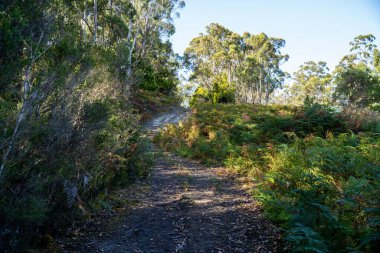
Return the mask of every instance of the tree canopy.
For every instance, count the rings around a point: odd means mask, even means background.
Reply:
[[[378,107],[380,102],[380,86],[379,57],[379,52],[376,45],[374,44],[375,38],[371,33],[367,35],[361,35],[354,38],[354,41],[350,42],[351,50],[350,48],[351,53],[343,57],[340,63],[336,68],[334,72],[334,82],[336,89],[335,98],[345,105],[350,105],[356,107]]]
[[[312,103],[325,104],[330,104],[332,101],[332,96],[333,88],[331,84],[332,76],[329,72],[329,70],[326,63],[321,61],[317,62],[309,61],[300,66],[299,70],[293,74],[294,83],[290,86],[289,91],[292,95],[291,96],[292,103],[298,105],[302,105],[307,100]]]
[[[190,80],[199,85],[197,95],[215,103],[220,102],[255,103],[259,104],[268,103],[270,95],[283,84],[286,73],[282,71],[280,67],[282,63],[288,59],[288,55],[282,55],[280,49],[286,45],[283,39],[269,37],[263,33],[255,35],[246,32],[242,35],[233,32],[219,24],[213,23],[206,27],[206,34],[202,34],[191,41],[189,46],[185,52],[185,62],[187,67],[193,71]],[[224,90],[224,94],[214,95],[222,89]]]

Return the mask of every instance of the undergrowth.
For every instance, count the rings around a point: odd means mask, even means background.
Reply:
[[[147,176],[153,159],[148,152],[146,141],[140,135],[140,116],[130,103],[124,85],[113,71],[113,51],[94,48],[83,48],[64,53],[59,47],[50,52],[54,57],[40,60],[33,82],[41,83],[43,95],[21,126],[5,171],[1,179],[0,194],[0,252],[23,252],[27,249],[35,248],[40,249],[47,248],[50,253],[56,251],[52,247],[55,235],[62,234],[76,222],[86,220],[101,209],[113,208],[118,202],[110,198],[113,190],[129,185],[137,179]],[[16,120],[19,105],[13,102],[11,98],[1,96],[1,122],[5,130],[0,137],[1,144],[6,144],[10,137]],[[6,146],[0,146],[2,151]],[[50,238],[47,244],[45,238]]]
[[[192,117],[176,126],[167,125],[155,139],[162,147],[176,152],[184,156],[198,159],[205,163],[222,164],[249,178],[254,184],[252,194],[259,201],[268,217],[283,227],[285,232],[284,241],[291,245],[294,252],[374,252],[379,249],[380,201],[380,137],[377,131],[360,128],[351,129],[345,117],[328,107],[317,105],[305,107],[242,105],[214,105],[203,104],[194,107]]]

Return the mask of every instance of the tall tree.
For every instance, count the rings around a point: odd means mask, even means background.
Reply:
[[[18,244],[38,243],[41,233],[52,233],[70,223],[74,213],[80,215],[81,209],[103,189],[109,189],[116,178],[132,179],[132,175],[141,174],[137,168],[146,164],[137,165],[133,160],[140,159],[132,154],[139,151],[132,146],[138,144],[138,114],[131,110],[131,96],[136,95],[130,87],[149,89],[172,95],[176,91],[178,60],[168,39],[174,33],[173,18],[177,9],[183,7],[183,1],[175,0],[11,0],[0,2],[0,207],[0,252],[25,252],[22,248],[10,249]],[[111,157],[118,160],[117,164],[105,163]]]
[[[333,89],[331,82],[332,80],[332,76],[329,72],[326,62],[319,61],[319,62],[309,61],[301,65],[298,71],[293,74],[293,84],[289,88],[291,102],[296,105],[302,105],[306,100],[313,103],[324,104],[330,104],[332,99],[332,95]]]
[[[271,38],[264,34],[253,35],[246,33],[241,36],[218,24],[213,23],[206,27],[207,33],[194,38],[185,52],[185,62],[192,71],[191,80],[199,84],[202,88],[202,93],[207,92],[210,98],[213,97],[214,90],[221,90],[220,87],[226,85],[217,85],[219,79],[222,84],[225,77],[227,85],[226,88],[235,95],[233,100],[239,103],[268,103],[270,94],[283,83],[286,73],[281,70],[280,65],[289,58],[287,55],[282,55],[280,50],[285,44],[284,40],[275,38]]]
[[[358,107],[369,107],[377,105],[380,101],[380,73],[378,70],[378,63],[379,53],[376,44],[374,43],[375,37],[371,34],[366,35],[361,35],[354,38],[354,41],[350,42],[351,48],[351,54],[344,56],[340,63],[336,68],[334,72],[334,82],[336,86],[335,98],[343,104]]]

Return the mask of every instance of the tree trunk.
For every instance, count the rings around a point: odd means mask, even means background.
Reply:
[[[131,45],[129,49],[128,62],[127,70],[126,75],[127,73],[127,79],[129,79],[132,73],[132,56],[133,52],[136,42],[138,34],[138,31],[136,31]]]
[[[93,43],[96,44],[97,36],[98,20],[97,5],[97,0],[94,0],[94,28],[93,39]]]
[[[262,102],[262,71],[260,68],[259,83],[259,99],[258,103],[261,104]]]
[[[26,117],[27,112],[31,109],[29,108],[31,104],[28,100],[29,93],[31,86],[30,88],[31,69],[33,64],[33,60],[25,70],[25,79],[23,82],[23,86],[24,92],[23,90],[22,106],[17,118],[15,127],[12,134],[9,144],[6,150],[3,155],[3,158],[2,163],[0,167],[0,179],[2,178],[2,174],[4,171],[6,162],[7,162],[10,153],[16,141],[20,126],[23,121]]]
[[[83,16],[84,24],[82,25],[83,35],[83,41],[86,42],[87,42],[87,28],[86,26],[88,22],[87,21],[87,4],[85,3],[84,7]]]
[[[110,46],[112,42],[115,41],[113,34],[114,26],[112,21],[110,28],[109,29],[109,44]],[[109,4],[110,12],[109,11],[111,18],[113,15],[113,0],[109,0]]]
[[[265,105],[268,105],[269,101],[269,95],[270,97],[269,88],[270,87],[266,87],[265,101]]]
[[[110,16],[111,15],[112,17],[113,13],[113,0],[109,0]]]
[[[228,71],[228,85],[230,89],[231,83],[231,66],[229,66]]]
[[[142,41],[140,52],[136,55],[140,55],[139,56],[140,59],[144,57],[146,54],[148,50],[147,47],[147,42],[149,34],[151,29],[149,28],[151,28],[148,24],[148,19],[146,19],[146,23],[147,25],[146,29],[144,33],[142,33],[143,35],[143,43]]]
[[[133,26],[133,22],[131,18],[130,18],[129,22],[128,31],[127,39],[127,43],[130,43],[131,35]]]

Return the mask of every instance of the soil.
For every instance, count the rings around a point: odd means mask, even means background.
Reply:
[[[131,188],[120,191],[120,195],[129,201],[124,212],[114,213],[105,218],[98,219],[84,229],[77,238],[66,240],[61,246],[64,252],[158,252],[261,252],[278,252],[280,247],[280,234],[278,229],[264,217],[262,212],[253,199],[227,174],[225,169],[206,166],[194,161],[176,156],[172,153],[164,152],[152,142],[150,150],[156,154],[156,160],[150,176],[146,181],[137,183]],[[158,130],[166,124],[170,123],[175,124],[190,113],[182,108],[178,108],[156,117],[145,125],[145,130],[148,138],[152,138]]]

